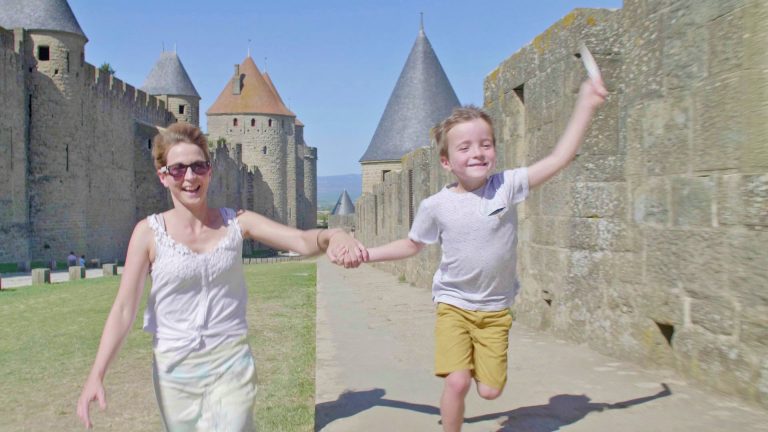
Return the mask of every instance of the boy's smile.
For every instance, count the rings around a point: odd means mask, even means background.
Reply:
[[[441,157],[441,164],[443,168],[453,173],[458,179],[458,191],[471,191],[483,186],[495,167],[496,159],[496,152],[490,125],[481,119],[473,119],[473,120],[457,124],[447,132],[446,137],[448,152],[448,158]]]

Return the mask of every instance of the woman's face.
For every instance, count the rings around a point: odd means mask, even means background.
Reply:
[[[158,174],[165,187],[169,189],[175,204],[191,205],[198,204],[207,204],[207,192],[212,173],[210,164],[205,158],[204,152],[196,145],[182,142],[174,145],[169,149],[166,155],[166,166],[158,170]]]

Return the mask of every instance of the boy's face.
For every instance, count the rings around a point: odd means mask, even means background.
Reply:
[[[455,125],[448,132],[445,138],[447,143],[448,157],[440,157],[442,167],[455,175],[463,187],[468,190],[473,190],[483,185],[485,181],[495,168],[496,154],[491,127],[488,123],[481,119],[475,119]]]

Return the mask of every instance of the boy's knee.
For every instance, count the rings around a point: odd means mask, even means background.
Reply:
[[[477,390],[480,397],[487,400],[493,400],[498,398],[502,393],[503,389],[497,389],[483,385],[479,383]]]
[[[452,393],[459,394],[466,394],[471,386],[471,374],[467,371],[457,371],[449,374],[445,379],[445,385]]]

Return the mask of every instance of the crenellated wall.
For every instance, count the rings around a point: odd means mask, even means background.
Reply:
[[[600,64],[611,95],[594,120],[585,141],[573,163],[519,205],[519,273],[522,289],[515,306],[519,321],[611,355],[645,364],[666,366],[717,389],[768,405],[768,230],[768,74],[768,4],[758,0],[715,2],[627,0],[620,11],[576,9],[509,58],[485,78],[485,109],[494,117],[500,168],[528,165],[550,152],[569,118],[584,71],[576,55],[579,41],[585,41]],[[385,182],[357,202],[357,235],[369,246],[407,236],[412,208],[451,180],[439,167],[434,149],[422,149],[405,156],[400,173],[387,173]],[[415,258],[382,266],[421,286],[428,286],[439,259],[439,247],[432,247]]]

